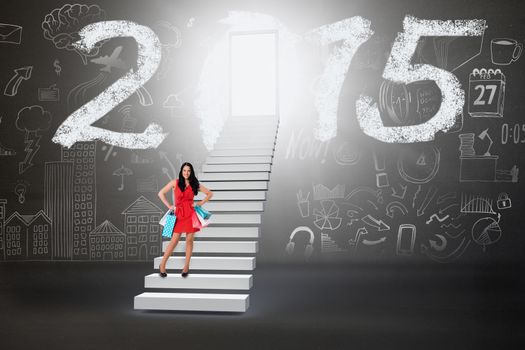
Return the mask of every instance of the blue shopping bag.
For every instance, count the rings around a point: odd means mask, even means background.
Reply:
[[[200,206],[196,205],[195,208],[195,210],[200,217],[206,220],[210,218],[212,214]]]
[[[176,220],[176,216],[172,210],[170,210],[170,211],[166,217],[166,221],[162,232],[162,236],[167,238],[171,238],[172,237],[172,233],[175,225]]]

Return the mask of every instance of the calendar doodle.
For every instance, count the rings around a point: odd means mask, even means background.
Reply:
[[[503,117],[503,112],[506,80],[505,76],[500,69],[486,69],[474,69],[469,76],[469,88],[468,111],[471,117]]]

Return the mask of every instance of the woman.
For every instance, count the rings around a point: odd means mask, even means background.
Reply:
[[[159,267],[160,277],[167,277],[166,268],[166,263],[176,246],[182,233],[186,232],[186,252],[185,263],[182,272],[183,277],[188,276],[189,264],[193,249],[194,233],[201,230],[193,227],[192,220],[192,215],[195,211],[193,197],[200,191],[204,192],[206,196],[203,200],[197,203],[200,207],[213,196],[213,192],[209,190],[201,184],[200,184],[194,173],[193,167],[190,163],[186,162],[181,167],[178,179],[173,180],[163,187],[157,195],[168,208],[172,208],[175,212],[176,220],[171,240],[165,252]],[[164,195],[171,190],[175,191],[175,202],[172,207]]]

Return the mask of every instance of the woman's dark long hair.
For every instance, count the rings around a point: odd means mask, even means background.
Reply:
[[[180,169],[178,180],[178,185],[181,191],[184,191],[186,188],[186,184],[185,179],[182,174],[183,169],[186,165],[190,167],[190,174],[189,179],[190,185],[193,191],[194,195],[198,195],[199,186],[199,182],[195,175],[193,167],[191,163],[187,162],[186,162],[184,163],[183,163]]]

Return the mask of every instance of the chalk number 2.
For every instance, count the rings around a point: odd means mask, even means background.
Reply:
[[[68,148],[77,142],[97,140],[123,148],[138,149],[157,148],[167,135],[159,125],[153,123],[148,126],[143,133],[122,133],[92,126],[92,124],[101,118],[122,102],[128,98],[153,76],[161,61],[161,48],[160,41],[156,35],[150,28],[128,21],[102,21],[85,26],[79,33],[81,39],[74,44],[79,50],[90,51],[97,42],[116,37],[133,37],[137,42],[138,49],[137,60],[137,71],[133,72],[131,70],[97,96],[72,113],[59,127],[53,137],[52,141]]]

